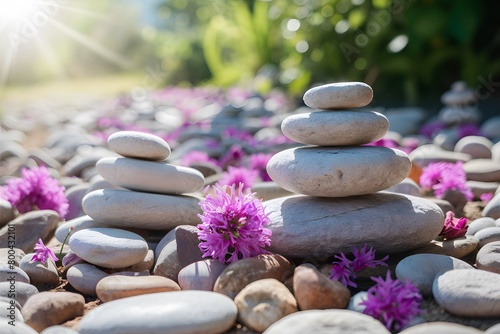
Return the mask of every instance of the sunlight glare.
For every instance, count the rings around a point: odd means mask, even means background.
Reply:
[[[21,21],[27,18],[38,9],[39,4],[39,0],[18,0],[14,1],[0,1],[0,22],[6,20],[12,22]]]

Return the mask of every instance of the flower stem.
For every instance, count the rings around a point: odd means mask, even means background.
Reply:
[[[69,229],[67,234],[61,246],[58,258],[62,261],[62,254],[64,245],[65,245],[70,234],[74,229],[74,226],[71,226]]]

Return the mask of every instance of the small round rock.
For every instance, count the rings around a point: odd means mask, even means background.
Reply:
[[[373,97],[373,89],[368,85],[361,82],[342,82],[340,83],[333,83],[319,86],[309,89],[304,95],[303,99],[306,105],[312,108],[332,110],[330,109],[339,109],[363,107],[369,104]]]
[[[156,135],[135,131],[120,131],[112,134],[108,139],[108,145],[110,149],[123,156],[132,158],[136,158],[155,161],[159,161],[167,159],[171,153],[170,147],[166,141]]]
[[[476,265],[478,269],[494,272],[500,274],[500,241],[495,241],[497,242],[492,242],[487,244],[480,249],[476,256]]]

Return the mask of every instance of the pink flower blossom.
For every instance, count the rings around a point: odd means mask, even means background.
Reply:
[[[384,262],[389,258],[386,256],[380,260],[375,260],[375,251],[371,246],[368,252],[366,243],[359,251],[356,247],[352,247],[353,260],[348,259],[344,253],[342,253],[334,257],[340,261],[333,262],[330,274],[330,278],[341,282],[345,286],[357,287],[357,284],[352,280],[356,279],[356,273],[364,269],[369,267],[373,268],[379,265],[386,266],[388,265]]]
[[[494,193],[484,193],[480,195],[480,199],[486,203],[490,201],[494,196]]]
[[[460,218],[456,218],[452,211],[448,211],[445,218],[444,222],[444,226],[442,230],[439,235],[446,240],[454,239],[462,236],[466,234],[468,227],[468,220],[464,217]]]
[[[255,198],[253,193],[243,194],[243,184],[239,184],[238,190],[235,185],[230,186],[213,186],[215,193],[206,197],[200,204],[204,214],[199,215],[203,223],[197,225],[198,230],[199,247],[205,257],[211,257],[223,263],[230,263],[243,258],[253,257],[266,252],[263,248],[270,245],[272,232],[264,227],[269,223],[269,219],[260,200]]]
[[[249,157],[249,169],[257,171],[262,181],[267,182],[272,180],[268,174],[267,171],[267,164],[273,155],[274,154],[259,153],[258,154],[254,154]]]
[[[248,169],[244,167],[237,167],[229,166],[226,172],[222,174],[221,178],[218,180],[217,184],[223,186],[225,185],[230,186],[237,185],[241,183],[243,185],[243,189],[249,189],[252,187],[258,176],[258,171]]]
[[[31,261],[35,261],[44,263],[45,265],[47,261],[49,257],[50,258],[55,261],[59,260],[51,249],[45,246],[41,238],[40,238],[38,242],[35,246],[35,253],[31,259]]]
[[[227,153],[219,159],[219,164],[222,168],[226,168],[229,166],[240,166],[242,160],[245,155],[245,153],[240,145],[232,145]]]
[[[210,157],[206,152],[200,151],[192,151],[183,156],[181,160],[181,164],[184,166],[190,166],[197,163],[206,163],[217,167],[218,163],[216,159]]]
[[[466,174],[462,167],[462,162],[460,161],[455,163],[439,162],[435,163],[431,163],[423,169],[419,182],[423,189],[427,191],[432,190],[434,191],[434,195],[438,198],[443,198],[447,191],[452,190],[460,191],[468,201],[472,200],[474,196],[470,188],[466,184]]]
[[[386,280],[381,277],[375,278],[370,278],[377,283],[368,290],[367,299],[359,303],[365,306],[363,313],[369,315],[383,323],[388,330],[398,332],[412,320],[416,316],[422,313],[420,306],[422,300],[422,296],[416,286],[408,280],[404,282],[397,279],[393,280],[391,278],[390,271],[387,271]]]
[[[50,176],[48,169],[44,166],[28,169],[24,168],[21,170],[22,178],[17,178],[8,180],[6,186],[0,188],[0,198],[6,199],[21,213],[25,213],[34,210],[42,210],[49,209],[58,212],[62,219],[68,213],[69,204],[64,192],[65,188],[60,185],[58,181]]]

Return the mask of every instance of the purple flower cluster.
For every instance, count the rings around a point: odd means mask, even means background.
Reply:
[[[447,211],[446,215],[443,228],[439,235],[442,238],[446,240],[454,239],[462,236],[466,234],[468,227],[468,220],[464,217],[460,218],[456,218],[452,211]]]
[[[353,260],[348,259],[344,253],[334,256],[339,261],[334,261],[330,273],[330,278],[341,282],[345,286],[357,287],[357,284],[352,280],[356,279],[356,273],[364,269],[369,267],[373,268],[379,265],[386,266],[388,265],[384,262],[389,258],[386,256],[380,260],[375,260],[375,251],[371,246],[368,251],[366,243],[359,251],[356,247],[352,247]]]
[[[412,320],[416,316],[422,313],[420,306],[422,300],[422,296],[416,286],[409,281],[403,282],[397,279],[393,280],[388,270],[385,281],[382,277],[370,278],[377,283],[369,289],[367,299],[360,303],[365,306],[363,313],[369,315],[383,323],[388,330],[398,332]]]
[[[22,178],[17,178],[8,180],[6,186],[0,188],[0,197],[8,201],[21,213],[25,213],[29,211],[49,209],[58,212],[61,218],[64,218],[68,212],[69,204],[64,192],[65,188],[60,185],[58,181],[50,176],[48,169],[44,166],[28,169],[24,168],[21,170]]]
[[[243,194],[243,185],[239,184],[238,188],[234,185],[230,187],[217,185],[213,187],[214,194],[208,196],[199,203],[204,212],[200,216],[202,223],[197,225],[198,230],[199,247],[205,257],[211,257],[223,263],[230,263],[243,258],[253,257],[266,252],[263,248],[270,245],[272,232],[265,227],[269,221],[261,201],[256,199],[252,193]]]
[[[466,174],[462,167],[462,162],[452,163],[443,162],[431,163],[423,169],[419,182],[423,189],[427,191],[434,190],[434,195],[438,198],[443,198],[447,191],[452,190],[456,190],[462,193],[468,201],[472,200],[474,196],[470,188],[466,186]]]
[[[52,250],[46,246],[44,244],[41,238],[40,238],[38,242],[37,244],[36,242],[34,249],[35,249],[35,253],[33,256],[31,260],[32,261],[43,262],[41,263],[46,264],[48,259],[50,258],[55,261],[59,260],[58,259]]]

